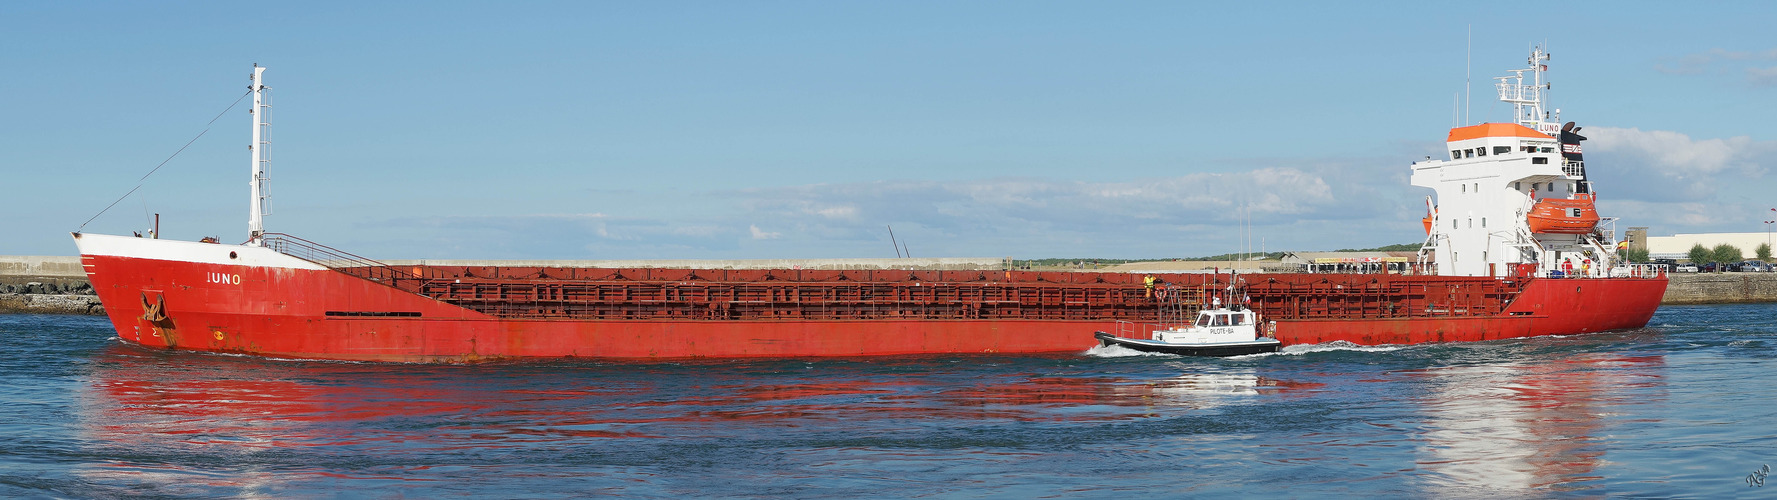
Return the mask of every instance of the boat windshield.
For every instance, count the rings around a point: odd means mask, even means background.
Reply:
[[[1236,314],[1231,316],[1231,324],[1235,326],[1239,326],[1243,324],[1245,314]]]
[[[1196,323],[1196,326],[1210,326],[1211,322],[1212,315],[1205,313],[1200,316]]]
[[[1229,326],[1229,315],[1225,314],[1217,315],[1213,326]]]

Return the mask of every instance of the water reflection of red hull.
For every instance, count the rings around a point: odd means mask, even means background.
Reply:
[[[1611,407],[1628,404],[1626,393],[1661,384],[1659,369],[1665,365],[1662,357],[1588,353],[1559,360],[1532,364],[1470,365],[1425,370],[1417,373],[1443,382],[1424,405],[1427,416],[1419,468],[1440,475],[1432,483],[1432,496],[1466,496],[1478,491],[1490,491],[1510,496],[1567,484],[1581,484],[1600,478],[1598,470],[1609,447],[1603,434]]]
[[[1112,377],[1060,377],[1029,373],[1006,373],[960,383],[928,360],[874,359],[863,374],[840,367],[824,371],[820,380],[773,372],[753,376],[745,365],[680,366],[573,364],[548,366],[510,365],[493,371],[417,370],[410,366],[271,360],[145,350],[119,345],[102,355],[87,390],[84,417],[95,437],[108,442],[157,441],[194,444],[186,438],[227,441],[249,447],[326,446],[379,441],[484,446],[546,438],[648,438],[671,433],[680,426],[742,421],[790,423],[800,419],[911,419],[1118,420],[1142,417],[1154,405],[1195,406],[1215,397],[1283,393],[1318,388],[1323,384],[1286,381],[1246,373],[1186,374],[1159,380]],[[459,426],[414,428],[410,433],[381,428],[365,433],[366,424],[381,421],[449,421]]]

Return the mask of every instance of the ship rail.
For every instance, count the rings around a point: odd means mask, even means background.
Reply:
[[[1658,278],[1666,273],[1666,266],[1662,264],[1624,264],[1613,267],[1608,273],[1608,277],[1613,278]]]
[[[1157,323],[1140,322],[1125,320],[1117,320],[1114,334],[1119,337],[1124,338],[1131,338],[1144,339],[1151,338],[1154,331],[1165,330],[1172,327]]]
[[[1582,173],[1584,172],[1583,161],[1563,161],[1562,168],[1564,174],[1570,177],[1581,177]]]
[[[307,261],[341,272],[408,291],[418,293],[423,287],[427,277],[407,270],[284,233],[264,233],[262,245],[276,252]]]

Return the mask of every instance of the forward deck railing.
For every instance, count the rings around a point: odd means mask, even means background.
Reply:
[[[331,269],[412,292],[418,293],[423,287],[426,278],[409,271],[284,233],[264,233],[263,246],[280,253],[315,263]]]

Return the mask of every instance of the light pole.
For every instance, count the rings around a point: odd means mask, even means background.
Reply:
[[[1771,247],[1772,235],[1772,225],[1777,224],[1777,220],[1767,220],[1763,222],[1767,225],[1767,248]]]

